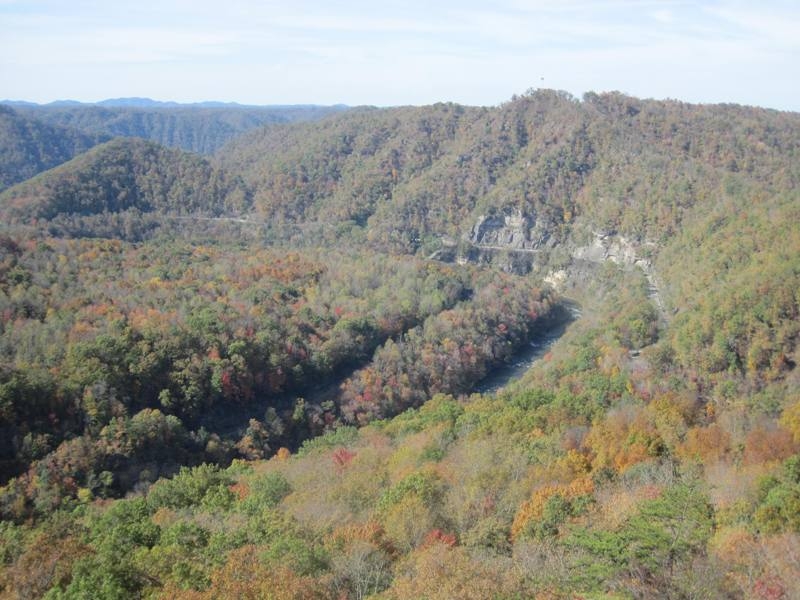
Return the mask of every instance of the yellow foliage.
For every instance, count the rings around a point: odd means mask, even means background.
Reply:
[[[279,566],[266,567],[259,559],[259,548],[252,546],[245,546],[229,553],[226,564],[212,574],[210,588],[204,591],[184,590],[173,584],[166,586],[159,598],[174,600],[298,600],[320,600],[332,597],[325,588],[323,581],[309,577],[301,577],[287,567]]]
[[[657,455],[663,449],[663,441],[654,424],[652,412],[640,407],[628,407],[609,412],[604,420],[594,424],[586,438],[585,444],[594,453],[593,468],[612,467],[621,473],[633,465]]]
[[[785,429],[790,432],[795,442],[800,443],[800,400],[799,400],[784,409],[779,420],[781,426]]]
[[[393,482],[397,482],[417,470],[422,455],[426,448],[443,429],[446,425],[442,425],[428,428],[421,432],[412,434],[407,436],[389,459],[386,464]]]
[[[626,349],[620,346],[603,345],[600,349],[600,356],[597,360],[598,366],[603,373],[613,377],[619,375],[628,361],[628,354]]]
[[[489,561],[472,559],[463,547],[451,547],[442,543],[435,543],[419,550],[411,555],[395,580],[393,586],[377,598],[385,600],[455,600],[483,600],[488,598],[511,597],[518,597],[517,583],[508,573],[494,567]]]
[[[566,480],[571,480],[577,477],[584,476],[591,470],[591,463],[588,457],[584,454],[574,449],[569,449],[564,456],[557,461],[549,471],[554,478]]]
[[[733,565],[745,565],[752,560],[752,556],[756,550],[757,543],[755,537],[742,526],[736,526],[734,527],[725,527],[718,530],[709,542],[709,550],[718,558],[723,562]]]
[[[178,514],[173,509],[163,506],[157,510],[150,519],[154,523],[160,527],[169,527],[175,524],[179,520]]]
[[[403,498],[389,509],[383,519],[384,527],[388,536],[399,549],[408,551],[419,546],[429,532],[437,526],[437,516],[417,494],[409,494]]]
[[[670,392],[659,395],[651,401],[647,408],[648,412],[653,414],[654,423],[659,435],[670,449],[674,449],[680,442],[687,430],[688,424],[692,422],[694,411],[694,399],[686,395],[681,395]]]

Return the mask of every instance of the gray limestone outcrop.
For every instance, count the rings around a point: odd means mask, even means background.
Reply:
[[[646,270],[652,266],[649,260],[637,254],[637,249],[634,243],[623,236],[596,232],[591,243],[586,246],[577,246],[572,253],[572,257],[577,260],[585,260],[591,262],[599,262],[610,261],[623,266],[639,266]]]
[[[552,229],[551,224],[547,223],[533,215],[523,214],[520,210],[510,214],[480,215],[474,226],[464,234],[464,240],[477,247],[496,249],[525,250],[531,251],[550,246],[554,243],[550,233]]]

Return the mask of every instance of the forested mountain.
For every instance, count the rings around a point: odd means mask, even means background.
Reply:
[[[614,258],[617,262],[645,265],[649,277],[661,278],[660,302],[679,312],[672,329],[675,356],[689,369],[701,360],[716,377],[729,370],[751,369],[760,379],[793,362],[796,334],[797,240],[796,228],[800,182],[800,115],[738,106],[695,106],[672,101],[644,101],[617,94],[588,94],[582,102],[558,92],[538,91],[493,109],[440,105],[429,107],[353,111],[312,124],[264,129],[239,138],[219,155],[225,167],[240,171],[251,190],[255,209],[274,222],[303,223],[302,237],[334,230],[345,236],[360,236],[375,248],[493,262],[512,268],[531,268],[543,275],[576,259]],[[770,290],[760,298],[742,290]]]
[[[7,218],[24,220],[39,219],[53,219],[64,216],[91,216],[135,210],[140,213],[155,212],[183,215],[217,216],[221,214],[240,214],[249,210],[249,196],[235,178],[229,178],[202,157],[139,139],[119,138],[101,145],[62,165],[0,194],[0,206]]]
[[[347,598],[404,599],[633,598],[786,599],[800,597],[800,204],[800,115],[746,107],[641,100],[615,93],[583,97],[539,89],[493,109],[453,105],[352,110],[311,122],[267,125],[244,134],[207,159],[144,140],[114,139],[0,194],[0,596],[59,598]],[[561,336],[522,378],[493,393],[476,393],[481,379],[556,328]]]
[[[346,108],[339,106],[333,107],[306,105],[268,106],[263,107],[208,105],[185,105],[166,103],[144,103],[139,99],[119,100],[90,105],[77,103],[64,105],[17,106],[16,111],[49,124],[71,127],[90,134],[111,137],[138,137],[157,142],[166,146],[203,154],[211,154],[227,142],[246,131],[271,123],[284,123],[314,120]]]
[[[25,180],[41,172],[67,161],[97,144],[108,139],[108,136],[96,133],[86,133],[72,128],[49,124],[24,116],[17,111],[5,106],[0,105],[0,191],[14,184]]]
[[[370,239],[383,247],[413,251],[425,242],[435,247],[442,235],[457,238],[471,230],[481,215],[523,215],[521,232],[532,247],[578,222],[590,229],[614,231],[637,238],[657,240],[674,233],[686,211],[698,204],[707,209],[724,180],[764,181],[768,194],[797,188],[800,117],[794,114],[734,106],[696,106],[673,102],[643,101],[618,94],[587,95],[583,102],[558,92],[538,91],[493,109],[444,104],[414,108],[355,110],[314,123],[266,128],[239,137],[218,154],[224,165],[241,172],[253,190],[256,209],[273,219],[292,221],[352,221],[366,226]]]

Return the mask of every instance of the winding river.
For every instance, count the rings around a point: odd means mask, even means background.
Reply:
[[[580,307],[572,301],[562,301],[556,309],[556,315],[542,324],[540,331],[533,335],[532,339],[515,353],[509,362],[496,366],[471,390],[476,393],[494,394],[521,377],[539,360],[546,355],[550,348],[565,332],[573,321],[581,315]],[[243,435],[251,419],[264,419],[265,405],[261,402],[256,402],[235,410],[230,410],[209,412],[202,423],[225,439],[235,440]],[[297,397],[302,396],[307,406],[319,408],[326,401],[337,402],[341,384],[351,374],[324,383],[300,393],[288,393],[283,396],[279,411],[286,415],[290,413]],[[295,441],[284,440],[281,442],[295,448],[304,440],[317,434],[306,432],[297,432]],[[276,404],[273,398],[272,405]]]

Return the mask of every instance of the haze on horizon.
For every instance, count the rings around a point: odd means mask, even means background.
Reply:
[[[615,90],[645,98],[670,98],[703,103],[729,102],[800,111],[800,78],[796,77],[800,54],[800,6],[789,0],[768,0],[757,4],[738,0],[685,1],[677,0],[567,0],[560,2],[501,0],[490,8],[476,0],[425,2],[417,0],[374,3],[350,0],[335,4],[304,0],[295,3],[230,0],[223,5],[209,0],[141,0],[133,5],[95,0],[0,0],[0,98],[41,102],[68,99],[91,102],[114,97],[145,97],[182,102],[233,101],[245,104],[302,104],[395,105],[449,101],[477,105],[495,105],[534,87],[562,89],[579,96],[585,92]]]

